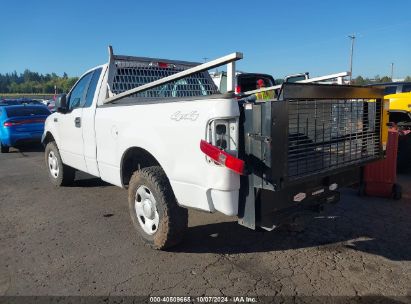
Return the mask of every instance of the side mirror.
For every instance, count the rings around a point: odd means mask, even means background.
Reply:
[[[60,95],[59,95],[55,103],[56,112],[63,113],[63,114],[67,112],[67,101],[66,94],[62,94]]]

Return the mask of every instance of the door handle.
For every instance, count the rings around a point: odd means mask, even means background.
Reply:
[[[80,128],[81,126],[81,118],[79,117],[75,117],[74,123],[75,121],[75,127]]]

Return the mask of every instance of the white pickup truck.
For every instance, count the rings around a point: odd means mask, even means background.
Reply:
[[[73,182],[76,170],[84,171],[109,183],[128,189],[131,218],[142,239],[154,248],[162,249],[175,245],[181,240],[188,221],[187,207],[210,212],[218,211],[229,216],[238,216],[240,224],[254,229],[258,227],[271,230],[298,212],[321,204],[338,201],[337,188],[358,181],[360,174],[359,168],[366,162],[381,158],[383,144],[382,127],[382,92],[374,88],[293,84],[283,86],[281,95],[278,99],[262,103],[244,102],[235,98],[232,91],[222,95],[218,92],[207,70],[226,63],[229,74],[228,88],[233,88],[235,69],[234,61],[242,58],[242,53],[235,53],[204,64],[157,59],[114,55],[110,46],[109,63],[86,71],[67,95],[63,95],[56,103],[57,111],[47,118],[42,141],[45,146],[45,159],[51,183],[59,187]]]

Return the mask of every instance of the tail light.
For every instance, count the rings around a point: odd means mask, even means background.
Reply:
[[[44,123],[45,121],[45,119],[41,118],[39,119],[31,119],[16,121],[7,121],[3,123],[3,126],[6,127],[10,127],[18,125],[30,124],[33,123]]]
[[[240,92],[241,94],[241,86],[237,85],[235,88],[235,93],[239,94]]]
[[[233,156],[237,156],[238,150],[238,118],[228,118],[226,119],[219,119],[213,120],[209,123],[207,141],[213,145]]]
[[[244,161],[237,158],[238,152],[238,118],[234,117],[229,118],[222,118],[213,120],[209,122],[207,136],[206,140],[202,140],[200,144],[201,151],[202,151],[209,157],[210,163],[214,163],[218,165],[222,165],[240,174],[244,174]]]
[[[233,156],[213,145],[204,140],[201,140],[200,145],[200,147],[201,151],[216,162],[239,174],[243,175],[244,173],[244,161]]]

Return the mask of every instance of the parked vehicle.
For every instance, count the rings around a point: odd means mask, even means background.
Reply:
[[[55,110],[55,100],[51,99],[52,100],[48,100],[46,105],[47,107],[52,113],[55,112],[56,108]]]
[[[235,84],[235,93],[240,94],[244,92],[255,90],[257,89],[257,81],[261,79],[264,83],[266,87],[271,87],[275,85],[275,80],[271,75],[259,73],[236,73]],[[227,72],[220,72],[218,73],[213,73],[211,76],[218,89],[222,93],[227,93]]]
[[[388,99],[390,104],[389,107],[390,122],[399,123],[411,123],[411,91],[406,93],[398,93],[385,95],[385,98]]]
[[[377,88],[307,84],[284,84],[277,99],[254,103],[238,100],[234,93],[235,73],[235,62],[243,57],[241,53],[234,53],[203,64],[159,59],[114,55],[110,47],[109,62],[88,71],[79,79],[67,96],[63,94],[56,103],[57,112],[48,117],[42,140],[45,146],[45,160],[51,182],[58,187],[73,183],[75,170],[85,171],[119,187],[127,188],[130,214],[135,227],[143,240],[155,249],[163,249],[179,243],[187,226],[188,216],[186,207],[238,217],[239,223],[253,229],[260,228],[271,230],[293,219],[298,214],[320,209],[325,205],[339,201],[338,188],[360,181],[360,169],[364,164],[381,158],[386,141],[382,90]],[[219,92],[207,71],[227,63],[228,90],[224,95]]]
[[[384,89],[385,99],[388,99],[390,102],[389,109],[390,117],[389,121],[396,123],[411,122],[411,110],[410,106],[411,102],[411,82],[391,82],[387,83],[380,83],[369,85],[371,87],[379,87]]]
[[[1,153],[5,153],[9,152],[9,148],[23,143],[38,142],[39,144],[44,130],[44,124],[46,119],[50,112],[46,107],[34,105],[9,105],[11,106],[0,107],[0,131]]]
[[[309,73],[307,72],[303,73],[300,73],[286,76],[284,80],[285,83],[293,83],[298,82],[309,79]]]
[[[16,100],[21,104],[25,104],[29,105],[27,104],[34,105],[42,105],[44,106],[43,102],[35,99],[23,98],[19,99]]]
[[[380,87],[384,87],[384,91],[385,95],[395,94],[398,93],[402,93],[411,92],[411,82],[389,82],[385,83],[376,83],[368,86]]]
[[[385,98],[389,100],[389,121],[395,125],[399,130],[398,159],[398,172],[409,172],[411,168],[411,106],[411,92],[407,92],[405,93],[398,93],[386,95]]]
[[[381,83],[369,85],[371,87],[379,87],[384,89],[385,99],[389,101],[389,122],[396,126],[399,131],[397,168],[399,172],[408,172],[411,168],[411,122],[411,82],[391,82],[389,83]]]
[[[20,99],[4,99],[0,101],[0,106],[17,105],[44,105],[43,103],[37,100],[22,98],[18,98]]]
[[[4,99],[0,101],[0,107],[3,106],[17,105],[22,104],[16,100],[12,99]]]

